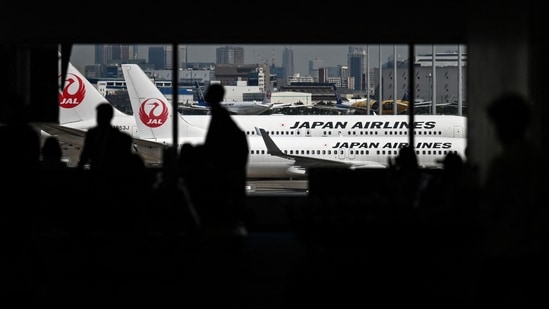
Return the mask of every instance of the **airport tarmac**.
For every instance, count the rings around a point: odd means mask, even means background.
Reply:
[[[251,179],[247,181],[247,191],[248,195],[306,195],[308,191],[308,180],[306,179],[287,180],[281,179]],[[79,146],[62,144],[63,156],[69,167],[75,167],[78,162],[78,158],[81,150]]]

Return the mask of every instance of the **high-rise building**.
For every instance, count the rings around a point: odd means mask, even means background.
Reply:
[[[134,56],[134,50],[133,52],[134,45],[112,44],[96,44],[95,47],[95,64],[108,65],[113,65],[117,64],[126,63]]]
[[[283,51],[282,58],[282,66],[284,69],[285,75],[282,77],[285,79],[289,76],[295,75],[294,74],[294,57],[293,50],[289,47],[285,47]]]
[[[178,68],[182,68],[186,67],[186,54],[187,50],[185,45],[179,45],[177,46],[178,52],[178,60],[177,60],[179,64]],[[166,65],[165,69],[170,70],[173,68],[173,45],[168,45],[165,47],[166,55]]]
[[[223,46],[225,47],[220,47],[216,49],[216,64],[244,64],[244,47],[227,46]]]
[[[363,48],[355,47],[350,46],[348,52],[348,60],[349,76],[354,78],[354,85],[349,85],[349,89],[360,90],[365,89],[365,83],[366,57],[366,52]]]
[[[319,68],[323,67],[323,60],[318,58],[314,58],[313,60],[309,60],[308,66],[309,68],[309,75],[312,76],[315,81],[318,81],[318,72]]]
[[[166,52],[164,47],[149,47],[148,50],[148,63],[156,70],[162,70],[166,69]]]
[[[328,69],[324,67],[318,69],[318,82],[321,83],[327,83],[329,82],[328,79],[329,78]]]
[[[159,46],[149,47],[149,59],[148,64],[154,65],[154,69],[159,70],[171,70],[173,67],[173,45],[166,45],[164,46]],[[187,50],[185,45],[178,45],[178,61],[180,65],[177,67],[181,68],[186,67],[186,54]]]

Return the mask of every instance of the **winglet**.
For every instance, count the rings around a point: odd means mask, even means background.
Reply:
[[[278,147],[275,143],[270,137],[269,135],[264,129],[256,127],[256,131],[259,131],[264,141],[267,148],[267,152],[272,155],[279,156],[285,156],[285,155]]]

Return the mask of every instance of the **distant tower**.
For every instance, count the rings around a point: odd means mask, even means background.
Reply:
[[[283,51],[282,58],[282,67],[284,68],[285,74],[286,75],[282,77],[286,80],[288,76],[293,76],[294,74],[294,59],[293,50],[289,47],[285,47]]]
[[[117,64],[126,63],[133,57],[134,52],[132,49],[130,52],[130,45],[114,44],[96,44],[95,47],[95,64],[108,65],[113,65]]]
[[[137,44],[134,45],[132,45],[132,47],[133,51],[132,49],[131,59],[139,59],[139,52],[138,54],[139,45]]]
[[[216,49],[216,64],[244,64],[244,47],[227,46],[223,46],[225,47],[220,47]]]
[[[328,69],[325,67],[323,67],[318,69],[318,82],[321,83],[327,83],[329,82],[329,78]]]
[[[154,70],[161,70],[166,69],[166,60],[167,62],[165,47],[161,46],[159,47],[149,47],[148,52],[148,59],[149,59],[148,63],[153,65]]]
[[[158,46],[150,47],[148,52],[149,56],[149,64],[153,64],[155,70],[171,70],[173,67],[173,50],[172,45],[166,45],[162,46]],[[180,64],[178,68],[185,67],[186,61],[186,54],[187,50],[185,45],[178,45],[178,60]]]
[[[323,67],[323,60],[318,58],[314,58],[313,60],[309,60],[309,75],[313,77],[316,82],[318,82],[318,78],[319,76],[318,72],[319,68]]]
[[[366,62],[366,52],[363,48],[359,48],[350,46],[348,52],[348,60],[349,76],[354,78],[354,84],[352,89],[359,90],[363,90],[365,82],[364,83],[365,78]],[[351,88],[350,84],[348,88]]]
[[[178,51],[178,60],[179,64],[178,68],[181,68],[186,66],[186,52],[187,50],[185,45],[177,45]],[[165,69],[170,71],[173,67],[173,46],[171,45],[166,45],[165,49],[166,53],[166,64]]]

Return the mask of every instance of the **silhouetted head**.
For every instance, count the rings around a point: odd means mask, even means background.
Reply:
[[[103,125],[110,124],[111,121],[113,117],[114,111],[114,110],[111,104],[107,103],[100,103],[96,108],[96,120],[98,125]]]
[[[488,106],[486,110],[488,117],[493,123],[497,132],[498,137],[502,143],[512,140],[520,139],[524,138],[526,130],[530,122],[530,105],[524,97],[515,93],[508,93],[497,98]]]
[[[396,159],[397,166],[398,166],[400,170],[414,170],[418,168],[419,168],[417,158],[417,156],[413,148],[409,146],[404,146],[399,150],[399,154]]]
[[[47,137],[42,148],[42,157],[46,159],[52,159],[57,160],[61,158],[62,156],[62,152],[61,147],[57,139],[58,138],[52,137],[54,136],[50,136],[48,137]]]
[[[210,84],[205,95],[205,99],[207,103],[211,106],[219,106],[219,104],[223,99],[225,94],[225,90],[223,86],[220,84]]]
[[[463,160],[460,155],[454,152],[450,152],[444,157],[443,162],[443,167],[445,171],[451,174],[455,174],[459,173],[462,169],[464,164]]]

